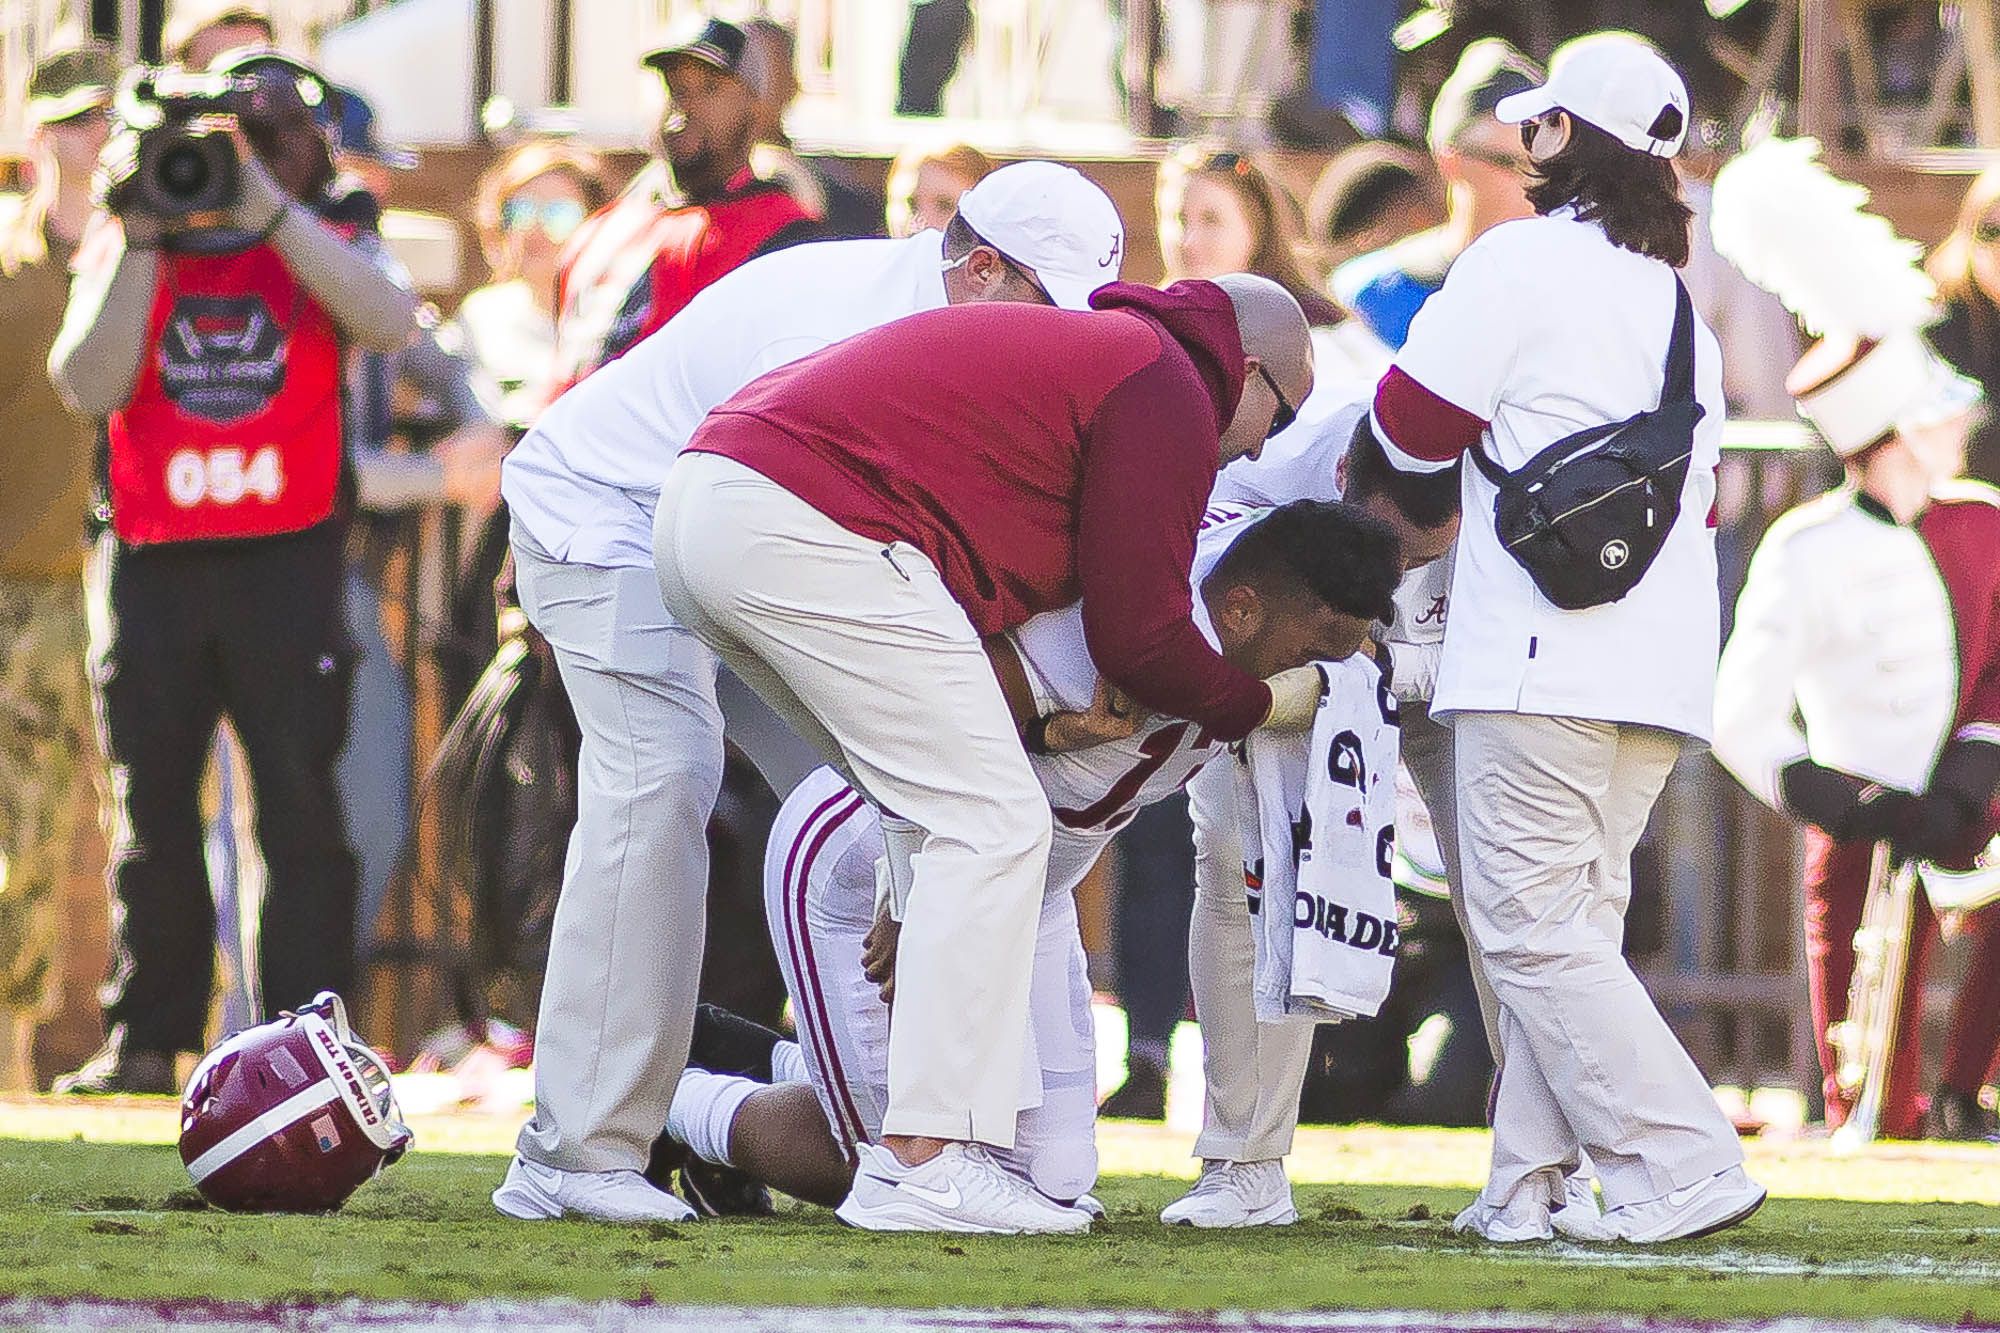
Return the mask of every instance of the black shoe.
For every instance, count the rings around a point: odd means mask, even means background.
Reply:
[[[680,1169],[681,1195],[702,1217],[745,1216],[759,1217],[774,1215],[775,1208],[770,1192],[764,1184],[741,1170],[717,1165],[690,1156]]]
[[[715,1073],[732,1074],[768,1084],[773,1080],[771,1059],[774,1046],[785,1039],[779,1032],[714,1005],[703,1003],[697,1008],[688,1063]]]
[[[1126,1081],[1100,1104],[1099,1113],[1103,1118],[1163,1121],[1165,1114],[1166,1092],[1166,1070],[1144,1057],[1130,1056],[1128,1060],[1128,1071]]]
[[[2000,1143],[2000,1113],[1982,1104],[1977,1096],[1941,1086],[1933,1096],[1926,1120],[1926,1136],[1936,1140]]]
[[[54,1081],[51,1090],[56,1095],[89,1096],[130,1095],[178,1095],[180,1089],[175,1073],[175,1059],[173,1053],[123,1049],[123,1032],[115,1032],[100,1052],[81,1068]]]

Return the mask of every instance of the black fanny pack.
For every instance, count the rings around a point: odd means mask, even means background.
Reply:
[[[1687,291],[1676,276],[1676,306],[1660,404],[1655,410],[1572,434],[1546,447],[1518,471],[1507,472],[1480,450],[1471,451],[1474,463],[1499,490],[1493,521],[1503,547],[1528,572],[1542,594],[1559,609],[1582,610],[1620,600],[1639,583],[1657,557],[1679,515],[1697,425],[1705,414],[1693,395],[1693,313]]]

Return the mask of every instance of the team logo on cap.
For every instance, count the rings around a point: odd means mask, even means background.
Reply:
[[[1601,565],[1608,570],[1618,570],[1629,560],[1629,548],[1623,540],[1614,539],[1608,542],[1601,548],[1599,557]]]

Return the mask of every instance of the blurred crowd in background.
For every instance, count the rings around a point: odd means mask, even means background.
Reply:
[[[381,958],[382,914],[422,876],[424,808],[520,851],[520,810],[418,789],[431,753],[415,739],[428,688],[446,719],[498,703],[480,689],[522,629],[507,611],[497,469],[510,444],[554,396],[672,313],[657,299],[642,321],[574,299],[594,239],[684,211],[782,197],[759,247],[945,227],[963,193],[1019,147],[955,140],[950,123],[908,122],[912,145],[881,170],[801,151],[786,134],[798,53],[780,22],[715,23],[644,58],[668,84],[672,133],[645,154],[496,118],[482,170],[450,222],[468,225],[477,253],[448,291],[427,288],[422,246],[405,249],[383,211],[437,198],[430,160],[385,141],[366,98],[317,74],[310,49],[270,55],[288,34],[260,5],[174,5],[159,36],[165,60],[304,87],[295,118],[244,148],[282,198],[256,218],[239,202],[225,223],[273,242],[297,285],[333,310],[342,425],[338,484],[323,511],[289,534],[222,534],[237,564],[174,568],[107,521],[106,431],[132,429],[147,382],[102,371],[107,322],[129,321],[128,342],[161,335],[145,305],[121,305],[101,256],[120,59],[81,23],[35,62],[26,90],[27,147],[0,219],[0,310],[12,334],[0,352],[0,772],[0,1086],[165,1092],[213,1023],[218,919],[229,986],[275,1010],[326,986],[353,991],[360,967]],[[1468,3],[1299,5],[1288,39],[1311,78],[1248,130],[1212,138],[1197,115],[1153,102],[1144,113],[1177,140],[1144,146],[1155,184],[1149,212],[1118,191],[1133,255],[1154,248],[1162,281],[1250,271],[1284,284],[1314,325],[1320,394],[1357,396],[1375,381],[1456,255],[1488,227],[1529,213],[1521,138],[1489,113],[1500,98],[1540,79],[1537,60],[1574,32],[1611,25],[1651,36],[1688,75],[1702,127],[1681,164],[1699,218],[1707,185],[1757,106],[1725,59],[1741,5]],[[1489,1067],[1457,930],[1432,878],[1406,865],[1399,995],[1383,1018],[1323,1030],[1308,1111],[1319,1118],[1482,1124]],[[1127,1074],[1107,1113],[1162,1116],[1174,1030],[1188,1015],[1186,944],[1192,854],[1184,799],[1147,810],[1123,835],[1108,874],[1092,971],[1127,1017]],[[1937,347],[1992,394],[2000,384],[2000,168],[1977,175],[1929,262],[1940,296]],[[1789,420],[1799,333],[1784,309],[1717,258],[1699,231],[1687,285],[1722,342],[1732,417]],[[898,67],[900,114],[936,116],[972,22],[969,0],[917,0]],[[544,932],[561,851],[470,858],[462,872],[545,881],[462,893],[467,913],[502,916],[468,934]],[[1933,31],[1884,6],[1875,31],[1886,101],[1930,105]],[[254,805],[262,931],[236,931],[230,821]],[[450,517],[437,587],[412,597],[412,534],[440,513]],[[284,229],[296,204],[339,228],[344,254],[293,253]],[[564,793],[514,748],[514,784],[560,806]],[[722,270],[692,255],[672,279],[681,303]],[[286,177],[286,144],[321,145],[327,170]],[[1984,431],[1973,449],[1973,472],[2000,480],[2000,450]],[[109,1043],[86,1061],[102,1032],[90,990],[105,978]],[[355,257],[382,289],[369,310],[346,261]],[[212,764],[212,735],[226,716],[237,742]],[[533,1014],[459,995],[460,1012]],[[1122,49],[1110,76],[1129,96],[1133,62]],[[106,853],[115,909],[104,954]],[[488,950],[532,967],[533,945]],[[559,839],[569,820],[558,812],[535,836]],[[273,564],[279,537],[304,564]]]

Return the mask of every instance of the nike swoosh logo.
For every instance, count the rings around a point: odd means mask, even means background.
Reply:
[[[908,1191],[921,1197],[944,1209],[957,1209],[961,1204],[962,1200],[959,1188],[955,1182],[948,1181],[941,1187],[928,1187],[909,1181],[898,1182],[897,1188]]]

